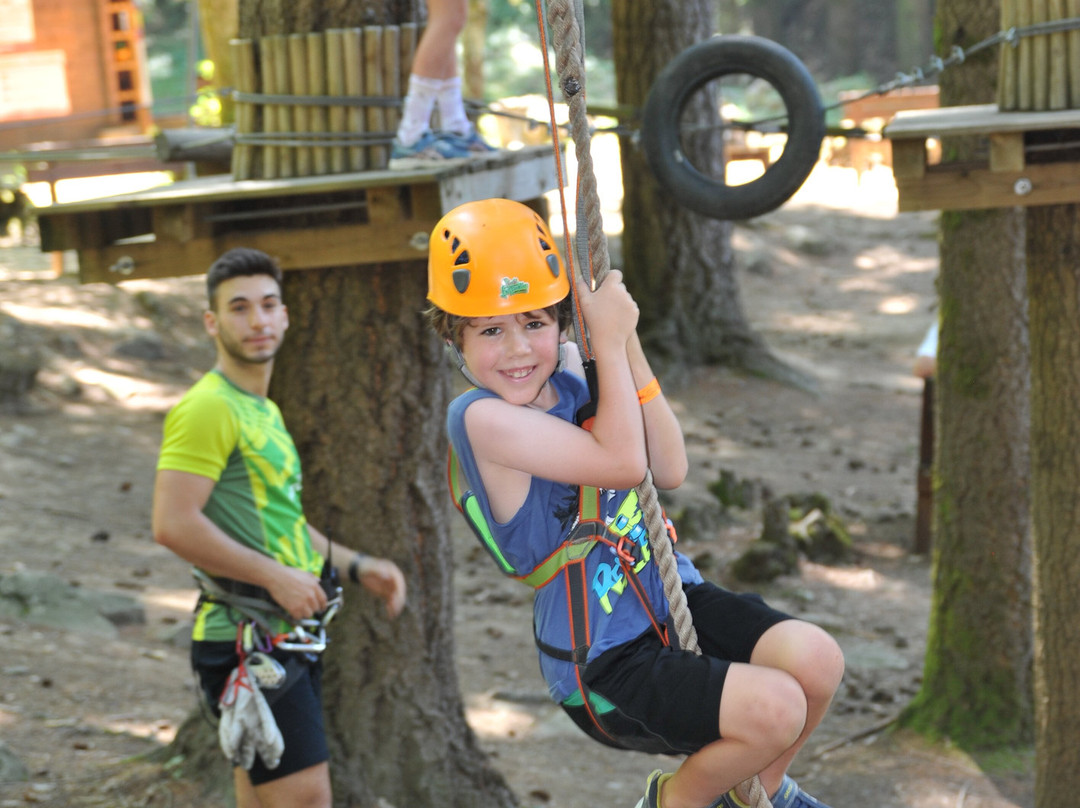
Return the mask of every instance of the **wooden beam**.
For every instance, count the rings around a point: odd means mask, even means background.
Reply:
[[[992,133],[988,136],[990,141],[989,166],[991,171],[1022,171],[1026,164],[1024,148],[1024,135],[1020,132],[1011,132],[1009,133]]]
[[[988,167],[958,171],[938,170],[927,172],[921,181],[909,182],[897,177],[897,186],[899,193],[898,211],[985,209],[1024,206],[1067,204],[1080,202],[1080,163],[1051,163],[1026,166],[1022,171],[991,171]]]
[[[276,258],[284,270],[289,270],[415,261],[426,257],[426,241],[418,243],[416,233],[429,234],[438,219],[429,217],[378,223],[307,229],[304,239],[297,239],[294,231],[275,231],[228,233],[216,237],[203,236],[182,242],[163,242],[153,238],[99,247],[82,247],[78,249],[80,282],[114,282],[125,280],[172,277],[203,273],[215,259],[228,249],[241,246],[259,249]]]
[[[892,168],[894,176],[897,180],[904,179],[919,179],[925,175],[927,160],[925,139],[905,139],[892,141]]]

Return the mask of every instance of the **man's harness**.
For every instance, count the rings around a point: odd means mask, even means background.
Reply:
[[[286,651],[319,654],[327,648],[326,628],[343,604],[342,589],[338,584],[334,573],[324,574],[320,582],[328,599],[328,606],[315,617],[295,620],[276,603],[265,588],[232,579],[211,576],[197,568],[192,571],[201,591],[196,610],[204,603],[220,604],[243,616],[244,620],[239,622],[248,624],[261,635],[262,644],[269,643],[274,648]],[[279,621],[284,621],[292,628],[286,632],[278,631]]]

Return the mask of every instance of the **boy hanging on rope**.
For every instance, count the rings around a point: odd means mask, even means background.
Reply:
[[[576,296],[595,358],[596,378],[595,414],[586,430],[575,419],[591,396],[577,354],[564,335],[573,315],[569,281],[545,221],[526,206],[500,198],[466,203],[447,214],[433,230],[429,259],[429,322],[452,350],[464,375],[476,386],[451,402],[447,422],[452,451],[451,482],[457,504],[502,571],[535,587],[534,626],[541,670],[554,700],[591,736],[614,747],[688,756],[675,773],[652,772],[638,808],[735,808],[749,801],[743,784],[757,775],[776,808],[824,808],[785,774],[789,764],[825,714],[844,671],[841,650],[824,630],[771,609],[758,596],[734,594],[704,581],[687,557],[675,554],[703,654],[679,649],[668,642],[669,609],[657,565],[652,559],[635,488],[650,467],[657,487],[674,488],[684,480],[688,465],[681,428],[653,375],[636,334],[638,309],[616,270],[594,291],[579,281]]]

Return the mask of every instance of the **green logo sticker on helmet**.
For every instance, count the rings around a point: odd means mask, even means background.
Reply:
[[[529,284],[520,280],[516,277],[512,278],[507,277],[502,279],[500,291],[500,297],[506,299],[514,295],[529,293]]]

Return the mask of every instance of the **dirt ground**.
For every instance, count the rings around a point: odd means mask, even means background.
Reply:
[[[705,369],[680,388],[667,390],[682,419],[692,460],[690,480],[670,501],[668,511],[688,513],[682,545],[709,575],[732,585],[726,569],[759,531],[759,511],[735,509],[710,522],[702,517],[707,486],[726,471],[783,495],[816,491],[828,497],[855,537],[856,558],[841,567],[803,563],[799,573],[757,588],[774,604],[826,626],[844,646],[848,672],[834,708],[791,770],[805,787],[835,808],[1008,808],[1034,805],[1030,759],[989,767],[959,753],[886,728],[919,687],[930,597],[930,563],[912,552],[921,383],[910,375],[914,352],[932,318],[937,257],[934,214],[898,214],[890,173],[878,168],[858,179],[850,169],[817,170],[802,191],[782,209],[736,229],[743,303],[749,319],[779,356],[818,380],[816,395],[722,369]],[[0,739],[30,770],[27,782],[0,781],[0,806],[63,805],[95,795],[93,805],[215,806],[163,774],[117,789],[121,760],[167,742],[195,703],[184,643],[194,594],[187,566],[153,543],[148,526],[152,479],[163,413],[212,361],[212,350],[200,330],[201,278],[80,287],[73,273],[74,255],[65,256],[68,272],[55,279],[47,256],[9,240],[0,252],[0,338],[38,347],[47,361],[23,409],[0,412],[0,578],[19,570],[49,572],[81,587],[130,595],[146,607],[146,623],[123,626],[111,637],[0,618]],[[673,768],[671,759],[612,751],[584,738],[546,699],[532,647],[527,592],[486,565],[470,536],[455,535],[457,646],[461,684],[471,725],[525,806],[560,808],[635,805],[652,768]]]

